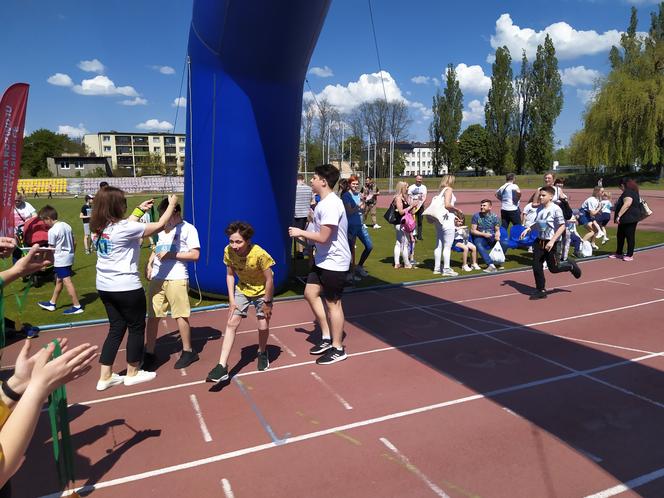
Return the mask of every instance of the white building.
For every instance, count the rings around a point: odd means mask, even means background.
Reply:
[[[414,176],[418,175],[427,176],[431,176],[435,175],[433,164],[433,149],[429,143],[411,142],[404,142],[395,144],[395,148],[404,154],[405,167],[403,176]],[[443,165],[441,173],[447,174],[447,166]]]
[[[93,153],[99,157],[110,157],[113,168],[140,168],[142,159],[150,154],[159,155],[166,166],[176,166],[178,174],[182,174],[185,157],[186,135],[182,134],[152,133],[120,133],[112,131],[85,135],[83,141],[89,153]]]

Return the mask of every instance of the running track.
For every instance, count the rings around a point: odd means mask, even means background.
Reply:
[[[633,263],[605,259],[584,262],[581,281],[566,275],[546,275],[552,293],[547,300],[530,302],[525,294],[533,290],[530,270],[405,288],[349,294],[345,299],[348,361],[319,368],[307,352],[317,333],[304,301],[277,302],[272,325],[271,370],[256,373],[253,320],[245,320],[230,365],[240,362],[231,381],[218,390],[201,381],[218,356],[226,311],[198,313],[191,318],[202,359],[183,372],[172,369],[178,350],[174,321],[162,323],[158,352],[165,360],[154,382],[128,388],[120,385],[102,393],[95,392],[96,371],[68,386],[78,485],[93,490],[94,497],[247,496],[339,497],[396,496],[423,497],[664,496],[664,363],[660,322],[664,311],[664,248],[640,252]],[[52,460],[47,414],[43,414],[25,464],[13,480],[16,497],[60,496]],[[74,345],[86,341],[102,344],[105,327],[87,327],[63,331]],[[21,344],[6,349],[2,362],[11,364]],[[49,331],[34,341],[39,346],[58,334]]]

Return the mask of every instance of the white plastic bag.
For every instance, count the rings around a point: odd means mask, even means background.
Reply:
[[[442,191],[439,195],[433,197],[431,202],[427,208],[422,213],[425,218],[431,223],[437,222],[442,225],[447,217],[449,213],[444,204],[444,196]]]
[[[592,247],[591,242],[586,240],[582,240],[580,244],[580,252],[582,257],[588,257],[592,256],[592,251],[593,251]]]
[[[493,263],[497,265],[502,265],[505,261],[505,255],[500,242],[496,242],[489,254],[490,257]]]

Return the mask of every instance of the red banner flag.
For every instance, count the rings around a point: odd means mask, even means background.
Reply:
[[[1,174],[0,205],[0,236],[14,236],[14,199],[16,192],[19,175],[23,141],[23,136],[29,85],[24,83],[18,83],[9,87],[4,94],[0,103],[0,170]]]

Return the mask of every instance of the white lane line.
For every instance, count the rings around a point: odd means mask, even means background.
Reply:
[[[606,282],[609,283],[626,286],[631,286],[632,284],[624,282],[620,282],[612,279],[607,279]]]
[[[266,443],[175,465],[98,483],[92,486],[86,486],[75,491],[82,492],[87,492],[167,474],[225,460],[256,453],[276,447],[313,439],[328,435],[398,419],[487,398],[491,399],[497,396],[557,382],[576,378],[611,367],[605,366],[574,373],[568,373],[490,391],[483,394],[477,394],[377,417],[287,438],[279,442]],[[40,498],[57,498],[63,496],[70,496],[75,490],[69,490],[62,493],[61,492],[45,495]],[[641,361],[659,355],[655,354],[616,363],[615,366]]]
[[[643,475],[619,485],[607,489],[591,495],[586,496],[586,498],[606,498],[614,496],[633,489],[658,479],[664,477],[664,467],[657,470]]]
[[[523,325],[517,325],[499,328],[484,332],[471,332],[448,337],[434,339],[421,341],[398,346],[388,346],[371,350],[347,354],[349,357],[360,356],[396,350],[400,350],[439,343],[476,336],[489,335],[505,331],[527,328],[537,325],[553,323],[601,314],[607,314],[625,309],[648,305],[664,301],[663,299],[612,309],[587,314],[571,316],[543,322],[539,322]],[[204,380],[191,382],[120,395],[75,403],[70,404],[69,406],[78,405],[83,405],[87,406],[100,403],[160,392],[206,383]],[[252,371],[244,372],[237,375],[239,377],[258,374],[259,373],[264,374],[280,370],[300,367],[315,364],[313,360],[274,367],[271,367],[268,371],[264,372]],[[571,336],[564,339],[574,340]],[[651,353],[656,357],[660,353]],[[434,316],[442,318],[439,314]],[[623,361],[618,364],[622,365]]]
[[[281,349],[285,351],[288,355],[292,357],[296,357],[296,354],[287,346],[276,336],[274,334],[270,333],[270,337],[279,345]]]
[[[349,403],[330,386],[317,374],[315,372],[311,372],[312,377],[318,381],[323,387],[335,397],[346,410],[352,410],[353,408]]]
[[[425,483],[433,493],[441,498],[451,498],[444,491],[427,477],[420,469],[410,462],[410,460],[386,438],[382,437],[379,439],[390,451],[396,455],[403,465]]]
[[[655,289],[653,290],[660,291],[664,292],[664,289],[657,288],[653,288]]]
[[[230,484],[229,480],[225,478],[222,478],[220,482],[221,485],[225,496],[227,498],[234,498],[234,494]]]
[[[210,434],[202,414],[196,395],[192,394],[190,396],[190,400],[193,406],[203,437],[206,442],[211,442],[212,438]]]

